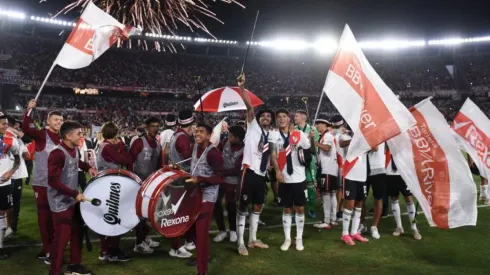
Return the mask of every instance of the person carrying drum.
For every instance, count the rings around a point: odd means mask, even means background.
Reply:
[[[239,126],[234,126],[229,128],[227,141],[223,147],[222,153],[223,157],[225,178],[224,182],[220,187],[218,198],[214,213],[215,218],[219,231],[218,235],[214,239],[215,242],[221,242],[226,238],[227,234],[224,221],[222,202],[223,198],[225,198],[225,203],[228,214],[228,218],[230,229],[230,242],[237,242],[236,223],[236,209],[237,205],[235,200],[236,188],[240,179],[240,171],[243,158],[244,146],[245,130]]]
[[[130,153],[126,151],[126,147],[123,141],[117,137],[119,130],[118,126],[112,122],[107,122],[102,126],[101,130],[104,140],[100,145],[96,153],[97,167],[98,171],[101,171],[109,169],[119,169],[122,167],[131,167],[132,163],[132,157]],[[99,260],[103,261],[107,260],[111,262],[125,262],[131,260],[131,257],[127,256],[119,247],[120,243],[120,236],[115,236],[111,237],[107,236],[100,236],[100,249]]]
[[[146,129],[146,133],[134,140],[131,145],[130,152],[133,160],[132,171],[134,173],[143,181],[154,172],[158,170],[161,165],[161,148],[156,139],[160,125],[160,120],[155,117],[150,117],[145,121]],[[145,254],[151,254],[154,252],[153,248],[158,247],[159,243],[152,240],[149,236],[150,228],[143,219],[135,228],[136,232],[136,243],[134,248],[134,252]]]
[[[187,181],[197,185],[202,189],[202,202],[199,211],[199,215],[196,220],[194,225],[196,234],[195,239],[197,251],[197,269],[198,275],[203,275],[208,273],[208,262],[210,258],[210,247],[209,232],[212,219],[213,211],[218,195],[220,184],[224,184],[224,177],[223,158],[221,153],[215,146],[210,143],[210,139],[213,129],[209,125],[203,124],[197,124],[195,139],[196,143],[193,148],[191,164],[191,173],[192,177]]]
[[[170,146],[169,158],[171,164],[178,164],[183,171],[190,172],[190,159],[192,155],[192,145],[191,138],[193,134],[192,126],[195,120],[194,119],[192,111],[188,109],[179,111],[177,122],[180,127],[174,134],[171,139],[169,148]],[[186,240],[185,249],[189,251],[195,249],[195,244],[190,240],[193,239],[194,232],[191,231],[186,232]]]
[[[81,265],[82,249],[80,225],[81,221],[78,202],[87,201],[83,194],[78,192],[79,185],[78,178],[78,167],[89,174],[93,177],[97,176],[97,171],[84,162],[80,160],[80,155],[77,149],[80,143],[81,131],[81,125],[73,121],[67,121],[61,126],[60,133],[63,140],[61,144],[49,154],[48,161],[48,180],[47,195],[50,209],[53,217],[54,237],[52,243],[50,259],[51,259],[51,269],[49,274],[54,275],[60,274],[63,260],[63,256],[66,245],[70,242],[70,259],[66,274],[72,274],[89,275],[93,273]]]
[[[49,154],[61,141],[59,134],[60,128],[63,122],[63,117],[61,113],[57,111],[53,111],[48,114],[47,123],[47,127],[37,130],[31,117],[27,115],[31,109],[36,108],[36,100],[31,100],[28,104],[22,125],[22,130],[27,136],[35,141],[35,160],[32,184],[33,189],[35,193],[35,197],[37,209],[38,223],[43,249],[37,256],[37,258],[49,265],[49,258],[51,243],[53,236],[53,225],[51,213],[48,202],[47,194],[48,178],[48,158]]]

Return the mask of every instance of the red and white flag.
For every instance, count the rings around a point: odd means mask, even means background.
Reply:
[[[414,118],[393,92],[382,80],[369,63],[362,51],[348,25],[346,25],[340,40],[339,49],[328,74],[323,90],[354,132],[354,135],[345,159],[350,162],[365,152],[408,129],[415,124]]]
[[[443,229],[453,228],[470,225],[476,225],[477,217],[477,194],[476,187],[466,161],[458,147],[445,118],[432,103],[430,99],[426,99],[410,109],[417,122],[417,124],[404,133],[389,140],[388,145],[402,177],[413,194],[417,199],[430,225]]]
[[[468,98],[463,105],[451,124],[451,126],[462,146],[462,149],[470,155],[480,172],[480,175],[487,179],[490,174],[490,120],[472,100]]]
[[[137,35],[141,31],[131,26],[125,26],[111,16],[100,9],[93,3],[89,2],[57,57],[55,63],[67,69],[78,69],[88,66],[114,44],[119,39],[126,39],[131,35]]]

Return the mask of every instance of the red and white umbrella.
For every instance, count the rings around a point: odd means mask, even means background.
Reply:
[[[201,97],[201,100],[198,100],[194,106],[196,111],[201,111],[201,101],[202,99],[203,111],[206,112],[220,112],[242,110],[246,110],[246,107],[240,95],[240,87],[223,87],[221,88],[215,89],[208,92]],[[262,100],[248,90],[246,91],[251,101],[252,106],[256,107],[265,103]]]

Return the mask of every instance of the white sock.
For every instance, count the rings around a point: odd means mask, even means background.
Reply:
[[[481,185],[481,194],[482,194],[486,197],[488,198],[488,185]]]
[[[250,243],[257,240],[257,234],[258,224],[260,213],[256,212],[252,212],[249,219],[249,243]]]
[[[1,216],[0,217],[0,249],[3,248],[3,242],[5,235],[5,231],[7,227],[6,217],[3,215]]]
[[[305,216],[304,214],[300,214],[296,213],[296,227],[297,232],[296,239],[302,239],[303,235],[304,228],[305,222]]]
[[[243,244],[244,244],[244,234],[246,217],[245,214],[239,212],[237,216],[237,229],[238,245]]]
[[[401,217],[399,201],[397,199],[396,201],[392,201],[392,212],[395,219],[396,224],[397,228],[403,228],[402,221],[401,222]]]
[[[330,213],[331,203],[331,199],[329,194],[324,194],[323,196],[322,194],[323,201],[324,219],[324,223],[329,224],[330,222]]]
[[[413,221],[415,217],[416,211],[415,207],[414,202],[410,202],[412,203],[407,203],[407,210],[411,225],[411,229],[413,230],[417,230],[417,228],[416,223],[411,222]]]
[[[362,208],[355,208],[354,215],[353,220],[352,218],[351,234],[352,235],[354,235],[358,233],[359,226],[360,222]]]
[[[337,191],[332,191],[331,195],[330,193],[331,199],[331,216],[332,221],[335,221],[337,212],[337,197],[336,195]]]
[[[282,217],[283,221],[283,227],[286,241],[287,240],[291,240],[291,229],[292,219],[292,215],[290,214],[283,213]]]
[[[342,230],[343,228],[342,235],[342,236],[347,235],[349,235],[349,228],[352,215],[352,210],[344,209],[343,213]]]

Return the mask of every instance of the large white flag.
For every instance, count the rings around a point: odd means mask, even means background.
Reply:
[[[101,55],[115,43],[119,38],[126,39],[131,35],[140,34],[139,30],[131,26],[125,26],[90,2],[89,2],[57,57],[55,63],[67,69],[79,69],[87,66]]]
[[[417,199],[430,225],[444,229],[476,224],[477,216],[477,196],[476,187],[466,161],[458,147],[445,118],[432,103],[430,99],[426,99],[410,109],[417,122],[417,124],[404,133],[389,140],[388,144],[398,169],[402,177],[413,194]]]
[[[346,25],[340,40],[339,49],[328,74],[323,90],[352,129],[354,133],[346,158],[349,162],[378,145],[408,129],[415,124],[414,118],[397,97],[382,80],[369,63],[362,51],[348,25]]]
[[[472,100],[468,98],[463,105],[451,124],[451,126],[459,140],[463,150],[470,155],[480,172],[480,175],[488,179],[490,172],[490,121],[488,118]]]

